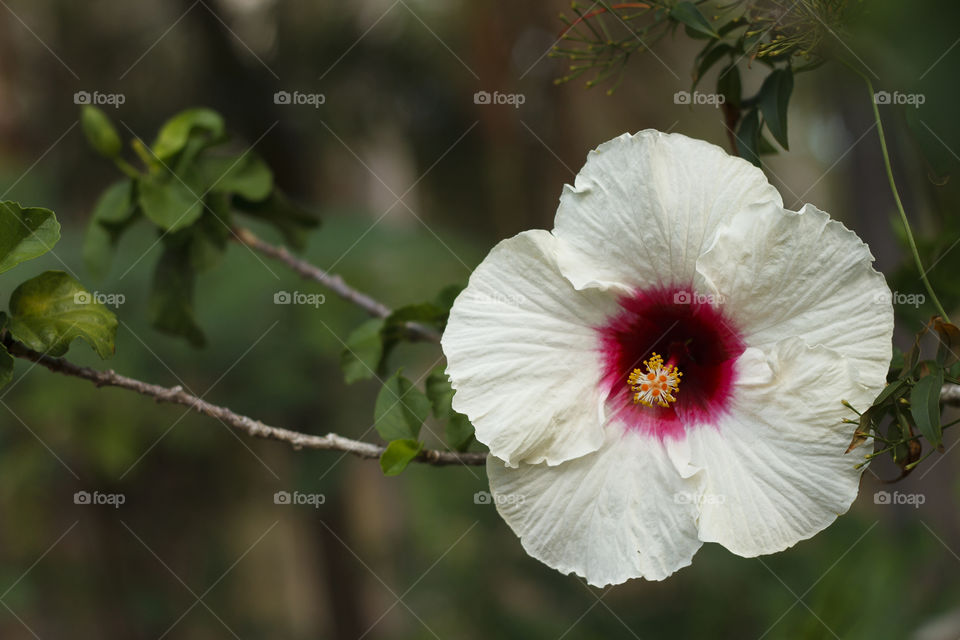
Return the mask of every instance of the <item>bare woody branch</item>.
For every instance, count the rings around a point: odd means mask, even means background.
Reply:
[[[273,245],[262,240],[247,228],[235,226],[233,236],[234,240],[264,255],[281,262],[305,279],[316,281],[345,300],[359,307],[374,317],[386,318],[392,313],[392,309],[368,295],[348,285],[340,275],[331,274],[310,263],[291,254],[285,247]],[[435,330],[419,323],[407,322],[405,326],[410,337],[418,340],[439,343],[441,335]]]
[[[111,386],[126,389],[152,398],[158,402],[182,405],[200,414],[217,419],[230,427],[254,437],[276,440],[287,443],[297,450],[304,449],[339,451],[363,458],[376,459],[384,452],[384,446],[351,439],[332,433],[323,436],[303,433],[272,426],[206,401],[185,391],[179,386],[167,388],[120,375],[111,370],[103,371],[77,365],[64,359],[51,357],[38,352],[6,336],[3,342],[11,355],[37,363],[53,372],[90,381],[97,387]],[[485,464],[486,453],[463,453],[435,450],[423,450],[414,461],[439,466]]]

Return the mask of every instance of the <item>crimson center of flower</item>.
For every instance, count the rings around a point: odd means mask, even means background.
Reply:
[[[663,438],[683,438],[688,429],[706,425],[716,425],[729,408],[735,377],[735,363],[746,347],[739,332],[724,312],[722,300],[694,292],[691,288],[657,287],[638,291],[619,299],[620,311],[597,330],[603,366],[602,384],[607,394],[607,405],[614,417],[628,428]]]

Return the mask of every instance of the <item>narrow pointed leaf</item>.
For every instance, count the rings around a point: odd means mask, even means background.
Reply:
[[[759,107],[763,115],[767,128],[781,146],[788,150],[787,114],[789,102],[793,87],[793,72],[788,68],[774,70],[765,80],[760,90],[759,97]]]
[[[935,447],[942,443],[942,432],[940,420],[940,394],[943,383],[943,370],[937,367],[932,370],[930,374],[920,379],[914,386],[910,394],[911,414],[920,433]]]
[[[692,2],[684,1],[676,4],[670,11],[670,18],[688,27],[690,31],[714,38],[718,37],[717,32],[696,6]]]

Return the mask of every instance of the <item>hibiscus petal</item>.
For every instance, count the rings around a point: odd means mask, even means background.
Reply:
[[[597,450],[603,442],[603,391],[600,386],[601,370],[596,329],[616,307],[615,299],[597,290],[577,292],[560,273],[556,263],[557,240],[548,232],[535,229],[500,242],[473,273],[467,287],[456,300],[441,342],[448,361],[447,372],[456,391],[453,407],[470,418],[476,429],[477,439],[488,446],[493,454],[513,466],[521,462],[557,464]]]
[[[892,354],[893,312],[890,293],[883,276],[872,268],[873,257],[868,248],[854,233],[813,206],[807,204],[797,213],[770,204],[741,212],[719,231],[716,242],[698,261],[697,268],[723,300],[726,314],[737,326],[747,345],[762,348],[792,336],[800,336],[807,345],[825,345],[853,362],[863,383],[879,392],[883,385]]]
[[[718,146],[678,134],[667,134],[647,129],[634,135],[626,134],[605,143],[589,153],[586,164],[576,177],[575,187],[564,187],[556,217],[554,233],[562,242],[560,268],[578,289],[593,285],[631,290],[638,287],[694,284],[696,260],[713,241],[719,225],[744,208],[764,201],[782,205],[780,195],[758,168],[739,158],[731,157]]]
[[[806,346],[799,338],[790,338],[765,351],[749,347],[737,362],[739,381],[730,412],[717,427],[691,430],[684,444],[691,468],[699,469],[692,479],[700,478],[702,495],[698,534],[704,542],[718,542],[737,555],[748,557],[778,552],[821,531],[847,510],[857,495],[861,471],[854,468],[863,459],[855,454],[843,455],[851,436],[851,426],[840,421],[850,413],[838,402],[842,397],[854,403],[870,403],[873,392],[859,383],[851,363],[827,348]]]
[[[489,457],[487,467],[491,491],[500,514],[517,535],[529,555],[564,573],[574,573],[599,587],[641,577],[652,580],[661,580],[689,564],[702,543],[697,539],[695,495],[697,481],[682,479],[675,470],[660,440],[610,427],[603,447],[599,451],[556,467],[524,465],[517,469],[508,468],[499,460]]]

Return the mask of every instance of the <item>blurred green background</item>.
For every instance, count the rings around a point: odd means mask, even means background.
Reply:
[[[0,5],[0,183],[7,199],[55,209],[65,228],[57,250],[0,279],[0,297],[33,274],[70,264],[92,290],[124,294],[117,357],[106,365],[78,343],[69,358],[165,385],[180,384],[209,400],[277,426],[370,439],[376,382],[344,386],[338,363],[342,342],[364,315],[330,295],[320,308],[273,305],[276,290],[323,291],[234,245],[224,264],[199,279],[197,313],[211,343],[201,352],[149,329],[145,291],[158,253],[145,225],[125,237],[110,278],[97,283],[82,269],[82,229],[98,192],[115,179],[114,169],[89,152],[78,126],[74,92],[123,93],[126,103],[108,111],[125,135],[150,139],[161,122],[184,107],[202,105],[220,110],[237,140],[250,144],[275,168],[279,185],[324,218],[304,255],[393,306],[429,299],[443,286],[463,281],[495,241],[532,227],[550,228],[562,183],[571,182],[590,148],[623,132],[651,127],[727,143],[718,109],[677,105],[672,94],[687,88],[697,44],[678,34],[631,61],[617,92],[554,84],[565,64],[545,55],[560,32],[565,2],[218,0],[121,1],[5,0]],[[532,561],[490,505],[474,504],[474,493],[487,488],[483,469],[412,467],[400,478],[384,478],[375,463],[246,438],[211,420],[125,392],[55,375],[19,361],[14,382],[0,396],[0,638],[911,638],[960,639],[960,531],[956,436],[948,434],[946,450],[894,487],[879,482],[897,473],[882,463],[866,474],[858,503],[829,530],[776,556],[745,560],[708,544],[688,567],[663,583],[636,581],[603,591]],[[914,214],[932,277],[955,310],[960,291],[956,184],[938,179],[959,164],[960,130],[956,124],[959,9],[955,2],[873,2],[843,44],[875,71],[877,88],[926,95],[916,114],[894,106],[883,109],[907,210]],[[791,151],[769,159],[768,173],[791,208],[810,201],[841,219],[870,243],[880,267],[902,294],[923,292],[915,274],[905,269],[866,91],[855,77],[834,64],[798,77],[790,113]],[[394,356],[413,378],[428,373],[442,356],[435,346],[406,346]],[[79,490],[125,494],[121,508],[74,505]],[[319,508],[273,504],[277,490],[325,494]],[[875,504],[874,492],[884,490],[925,496],[921,507]],[[479,90],[524,94],[523,106],[474,104]],[[274,92],[323,93],[322,106],[274,104]],[[897,343],[905,345],[914,322],[930,309],[897,308],[905,324]],[[755,91],[764,73],[744,66],[745,85]]]

